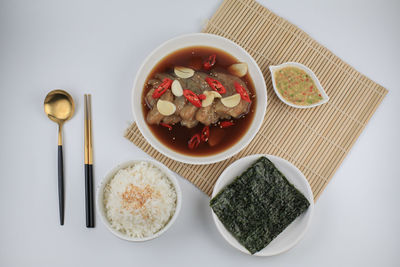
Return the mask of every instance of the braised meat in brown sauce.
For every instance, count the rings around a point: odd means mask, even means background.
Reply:
[[[186,154],[200,156],[212,155],[227,149],[236,143],[247,131],[252,121],[256,104],[256,97],[252,82],[247,70],[247,63],[240,62],[232,56],[220,50],[209,47],[189,47],[177,51],[162,59],[151,72],[144,87],[142,97],[143,109],[147,123],[155,136],[165,145],[174,150]]]

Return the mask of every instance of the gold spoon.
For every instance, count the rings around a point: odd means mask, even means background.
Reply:
[[[44,101],[44,108],[45,112],[50,119],[58,124],[59,128],[58,133],[58,184],[59,204],[60,224],[63,225],[64,223],[64,189],[63,166],[62,139],[62,128],[63,124],[73,116],[75,107],[74,102],[71,96],[65,91],[57,89],[52,91],[48,93]]]

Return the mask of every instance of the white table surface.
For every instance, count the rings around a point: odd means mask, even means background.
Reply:
[[[389,93],[370,121],[317,203],[311,227],[303,240],[293,249],[282,255],[266,258],[250,257],[231,248],[218,233],[212,219],[207,196],[184,179],[179,177],[184,201],[180,216],[171,229],[160,238],[146,243],[131,243],[120,240],[110,233],[97,218],[96,229],[85,228],[83,153],[83,93],[93,93],[93,116],[95,177],[96,183],[115,165],[126,160],[147,158],[146,154],[122,137],[124,130],[132,120],[130,101],[131,87],[136,71],[148,53],[164,41],[177,35],[200,31],[204,21],[212,15],[221,2],[209,0],[197,1],[105,1],[1,0],[0,5],[0,228],[0,266],[400,266],[400,192],[399,158],[400,140],[400,90],[399,85],[400,1],[345,1],[281,0],[261,1],[265,6],[297,25],[344,60],[375,81],[389,89]],[[65,225],[60,227],[58,219],[57,177],[57,126],[46,118],[42,105],[46,93],[55,88],[67,89],[76,101],[76,115],[64,127],[64,142],[66,209]]]

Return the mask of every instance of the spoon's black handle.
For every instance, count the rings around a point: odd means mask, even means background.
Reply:
[[[58,145],[58,185],[59,205],[59,209],[60,221],[60,225],[64,225],[64,186],[63,167],[63,160],[62,145]]]

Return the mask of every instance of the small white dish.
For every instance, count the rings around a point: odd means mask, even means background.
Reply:
[[[235,178],[241,174],[258,159],[263,156],[267,157],[286,177],[288,181],[296,187],[307,199],[310,203],[310,205],[306,211],[297,218],[281,233],[270,243],[263,249],[252,255],[257,256],[270,256],[282,253],[288,250],[297,244],[303,237],[310,224],[314,207],[314,200],[311,188],[307,180],[300,170],[286,160],[276,156],[256,154],[239,159],[226,168],[224,172],[221,174],[216,183],[213,190],[212,197],[214,196],[227,185],[231,183]],[[249,254],[251,253],[238,242],[224,226],[213,211],[211,209],[213,218],[219,232],[230,245],[244,253]]]
[[[103,179],[97,187],[97,211],[100,216],[102,221],[109,231],[118,237],[124,240],[136,242],[140,242],[150,240],[158,237],[167,231],[175,221],[179,213],[181,208],[182,196],[181,190],[178,182],[173,172],[169,170],[166,166],[154,160],[135,160],[122,163],[113,168]],[[168,223],[159,231],[150,236],[142,238],[133,238],[125,235],[121,232],[113,228],[107,219],[103,201],[104,197],[104,188],[120,169],[123,169],[143,161],[148,162],[152,164],[162,171],[169,179],[173,185],[175,189],[177,197],[177,202],[174,214]]]
[[[141,133],[150,145],[158,151],[171,159],[185,163],[192,164],[209,164],[221,161],[230,157],[237,153],[250,143],[262,125],[267,105],[267,90],[263,74],[254,59],[241,47],[235,43],[225,38],[212,34],[196,33],[177,37],[167,41],[154,50],[144,61],[137,73],[132,90],[132,110],[137,125]],[[143,87],[150,72],[163,58],[172,53],[183,48],[194,46],[199,46],[214,47],[224,51],[235,57],[241,62],[246,62],[248,65],[248,71],[253,81],[254,87],[256,91],[257,100],[257,104],[253,120],[247,132],[238,142],[228,149],[216,154],[209,156],[190,156],[176,152],[162,144],[153,134],[145,121],[141,103]]]
[[[269,68],[271,73],[272,83],[275,92],[281,101],[288,105],[292,107],[305,109],[303,108],[310,108],[318,106],[328,102],[329,101],[329,97],[324,90],[314,72],[310,69],[304,65],[296,62],[287,62],[280,65],[274,66],[271,65]],[[309,105],[298,105],[291,103],[284,99],[280,93],[278,92],[275,80],[274,73],[278,70],[283,68],[286,67],[296,67],[301,69],[305,71],[312,79],[315,83],[318,89],[321,93],[321,95],[323,99],[319,102]]]

